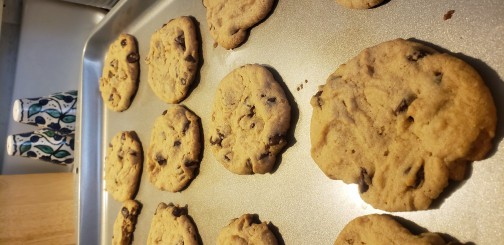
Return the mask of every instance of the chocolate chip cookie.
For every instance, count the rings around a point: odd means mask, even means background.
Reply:
[[[496,126],[496,109],[491,94],[479,74],[469,65],[457,58],[416,42],[397,39],[366,49],[335,71],[312,99],[313,114],[311,122],[311,153],[314,160],[328,177],[350,183],[358,183],[362,198],[374,207],[389,211],[426,210],[448,184],[449,178],[459,180],[464,177],[465,165],[469,162],[483,159],[491,148]]]
[[[273,6],[275,0],[243,0],[239,1],[217,0],[204,0],[203,3],[207,11],[206,13],[208,26],[211,35],[215,42],[226,49],[232,49],[238,46],[246,40],[248,33],[248,29],[252,27],[268,16]]]
[[[137,201],[133,200],[128,200],[123,203],[123,205],[120,210],[114,223],[113,230],[112,245],[128,245],[132,243],[133,238],[133,234],[137,220],[137,216],[139,215],[141,209],[140,205]]]
[[[339,234],[334,244],[339,245],[369,244],[378,245],[404,244],[413,245],[443,245],[447,244],[441,236],[435,233],[426,232],[418,235],[413,234],[390,216],[386,215],[373,214],[356,218],[348,223],[345,227]]]
[[[148,55],[145,60],[149,67],[148,74],[148,82],[154,93],[162,100],[167,103],[177,103],[186,98],[189,89],[195,78],[198,69],[199,55],[199,43],[197,35],[197,29],[192,17],[183,16],[171,20],[153,34],[150,41],[150,47]]]
[[[259,65],[244,65],[234,70],[225,77],[219,85],[218,90],[215,96],[211,120],[210,133],[210,140],[211,148],[216,158],[230,171],[237,174],[269,173],[275,164],[277,154],[287,144],[286,135],[290,125],[291,107],[282,88],[267,69]]]
[[[234,219],[225,227],[221,231],[217,239],[217,245],[238,244],[272,245],[278,244],[277,240],[274,234],[270,231],[266,222],[261,222],[257,215],[249,214],[244,214],[238,218]]]
[[[138,85],[139,63],[138,65],[139,56],[136,41],[134,37],[128,34],[120,34],[118,38],[110,45],[104,61],[102,75],[99,82],[99,87],[103,101],[110,110],[117,111],[119,112],[128,109],[137,90]]]
[[[140,141],[134,131],[124,131],[116,134],[112,139],[108,146],[105,159],[105,190],[116,200],[122,202],[133,198],[137,191],[140,178],[140,174],[142,169],[143,153]]]
[[[187,212],[187,207],[180,207],[171,203],[167,205],[164,203],[160,203],[156,210],[150,226],[147,243],[148,245],[161,244],[172,244],[195,245],[201,244],[196,226],[192,221]]]
[[[200,162],[201,141],[200,124],[199,118],[193,113],[180,105],[171,105],[168,110],[164,111],[162,115],[157,118],[152,131],[150,144],[147,155],[147,171],[151,182],[159,189],[174,192],[182,190],[194,177]]]
[[[355,9],[368,9],[373,7],[383,2],[385,0],[336,0],[337,3],[348,8]]]

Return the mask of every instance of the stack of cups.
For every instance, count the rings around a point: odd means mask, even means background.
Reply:
[[[13,117],[16,122],[31,124],[40,128],[32,132],[10,135],[7,138],[7,153],[12,156],[20,156],[38,159],[59,164],[68,164],[73,162],[74,158],[74,134],[76,117],[77,95],[77,91],[68,91],[37,98],[32,98],[18,99],[14,101],[13,110]]]

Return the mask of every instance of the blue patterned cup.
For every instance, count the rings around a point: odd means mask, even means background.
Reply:
[[[18,99],[14,101],[13,110],[13,117],[15,121],[28,124],[35,125],[42,128],[48,128],[63,134],[71,134],[75,129],[77,98],[77,91],[69,91],[67,92],[62,92],[43,97]]]
[[[20,156],[32,158],[59,164],[71,164],[74,160],[74,135],[70,134],[62,134],[56,131],[44,129],[33,132],[11,135],[7,136],[7,153],[12,156]]]

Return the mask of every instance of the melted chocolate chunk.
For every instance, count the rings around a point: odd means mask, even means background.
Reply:
[[[186,49],[185,40],[184,34],[179,35],[176,39],[175,37],[175,42],[180,46],[183,51],[187,50]]]
[[[121,212],[124,218],[128,218],[129,214],[129,212],[127,208],[125,207],[124,206],[121,210]]]
[[[400,103],[396,108],[394,111],[394,114],[397,116],[399,114],[406,112],[409,106],[416,98],[416,96],[408,96],[410,97],[403,98]]]
[[[193,168],[197,167],[198,162],[196,161],[186,161],[184,164],[185,167],[189,168]]]
[[[283,143],[284,137],[285,136],[278,134],[276,135],[275,135],[269,138],[269,140],[268,145],[271,146],[277,145],[281,143],[282,141]]]
[[[361,167],[361,171],[360,176],[358,181],[359,191],[360,193],[364,193],[369,190],[369,185],[371,185],[372,181],[371,177],[368,174],[366,169],[362,168]]]
[[[167,114],[167,110],[163,111],[162,115],[166,115]]]
[[[432,54],[428,51],[419,49],[414,51],[413,54],[407,56],[406,58],[410,61],[415,62],[425,57],[426,56]]]
[[[276,101],[276,97],[271,97],[273,98],[268,98],[267,101],[271,103],[277,102]]]
[[[128,54],[127,58],[127,62],[130,63],[134,63],[138,61],[139,60],[139,56],[138,53],[133,52],[129,54]]]
[[[250,109],[249,114],[246,115],[250,118],[251,118],[255,115],[256,111],[255,110],[255,106],[254,106],[250,107]]]
[[[167,163],[167,159],[165,159],[162,155],[158,154],[157,154],[155,158],[156,162],[161,166],[165,165]]]
[[[416,174],[416,178],[415,183],[413,187],[414,188],[416,189],[422,186],[423,183],[425,178],[424,168],[423,164],[419,169],[417,173]]]
[[[122,39],[120,43],[122,47],[125,47],[127,44],[127,40],[126,39]]]
[[[184,60],[192,63],[196,63],[196,59],[191,55],[187,55],[189,56],[186,56]]]
[[[189,121],[185,123],[182,129],[182,134],[185,135],[190,126],[191,122]]]
[[[173,145],[174,146],[176,147],[181,145],[181,142],[178,140],[176,140]]]
[[[174,217],[179,217],[185,214],[185,210],[181,208],[174,207],[172,211],[172,215],[176,216]]]
[[[435,78],[434,82],[437,84],[441,84],[443,76],[443,73],[439,72],[435,72],[434,74]]]

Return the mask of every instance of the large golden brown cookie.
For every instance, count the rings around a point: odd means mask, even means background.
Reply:
[[[395,39],[364,50],[357,56],[341,66],[328,78],[327,82],[312,99],[313,113],[311,124],[312,157],[328,177],[359,184],[362,198],[376,208],[391,211],[399,211],[427,209],[432,201],[437,198],[447,185],[449,178],[457,180],[463,179],[465,166],[468,162],[482,159],[491,148],[496,126],[496,109],[489,90],[476,71],[462,60],[415,42]]]

